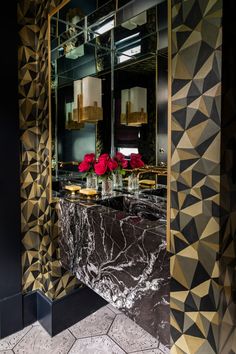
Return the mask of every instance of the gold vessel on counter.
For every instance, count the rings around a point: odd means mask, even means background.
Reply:
[[[69,192],[71,196],[75,196],[77,192],[78,193],[81,189],[81,186],[77,185],[65,185],[64,188],[67,192]]]

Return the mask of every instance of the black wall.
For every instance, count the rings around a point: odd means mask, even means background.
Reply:
[[[1,166],[0,181],[0,238],[1,242],[0,247],[0,338],[5,336],[21,328],[22,327],[21,290],[21,244],[20,221],[20,178],[19,149],[19,129],[18,124],[19,120],[18,107],[18,85],[17,62],[17,26],[16,11],[11,2],[7,2],[4,6],[4,11],[1,12],[0,19],[0,23],[1,33],[6,34],[2,36],[1,68],[0,73],[1,82],[0,129],[0,162]],[[12,14],[7,17],[6,14]]]
[[[222,71],[221,132],[221,182],[220,203],[221,207],[220,222],[220,284],[223,288],[221,299],[221,316],[222,314],[220,333],[220,344],[222,354],[231,353],[236,353],[236,342],[235,338],[236,326],[236,228],[235,224],[236,204],[236,106],[235,102],[236,92],[236,39],[235,22],[236,4],[235,0],[230,0],[223,3],[223,34],[222,57]]]

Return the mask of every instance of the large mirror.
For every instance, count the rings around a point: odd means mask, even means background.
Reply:
[[[140,153],[146,165],[163,167],[163,176],[158,175],[158,183],[166,184],[167,142],[167,103],[168,99],[167,76],[167,15],[166,2],[155,6],[155,1],[150,1],[152,6],[143,4],[135,7],[134,1],[108,2],[104,5],[96,8],[92,2],[74,1],[70,0],[63,8],[50,17],[50,61],[51,73],[50,77],[51,97],[52,172],[52,188],[54,196],[58,193],[65,183],[76,181],[82,177],[78,172],[78,163],[82,160],[85,153],[94,153],[98,155],[105,152],[113,154],[118,151],[122,152],[127,158],[132,153]],[[148,178],[157,179],[154,174]]]

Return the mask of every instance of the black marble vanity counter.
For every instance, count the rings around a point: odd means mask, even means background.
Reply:
[[[62,198],[60,202],[61,210],[60,220],[62,231],[62,235],[60,239],[61,257],[64,267],[72,271],[85,284],[90,287],[109,302],[119,309],[159,340],[162,345],[169,347],[169,256],[166,250],[166,200],[157,196],[150,195],[125,195],[117,194],[112,198],[103,198],[95,204],[86,205],[80,201],[72,202]]]

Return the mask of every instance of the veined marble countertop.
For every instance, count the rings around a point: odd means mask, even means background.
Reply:
[[[60,216],[61,234],[60,239],[61,257],[63,266],[76,274],[79,280],[95,291],[113,305],[122,311],[133,320],[159,340],[162,345],[169,347],[169,291],[170,276],[169,271],[169,255],[166,249],[166,199],[156,196],[139,193],[135,195],[126,195],[117,192],[112,198],[102,198],[96,202],[100,204],[87,204],[80,201],[60,200]]]

